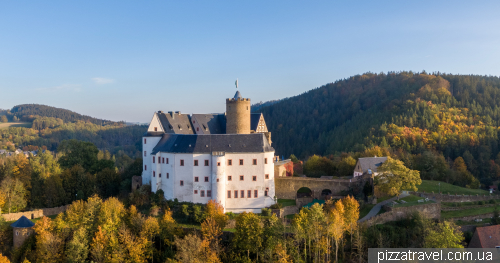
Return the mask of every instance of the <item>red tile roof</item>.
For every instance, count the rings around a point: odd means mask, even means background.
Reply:
[[[500,225],[492,225],[494,226],[478,227],[476,229],[477,237],[478,237],[480,245],[483,248],[495,248],[496,246],[500,246]]]

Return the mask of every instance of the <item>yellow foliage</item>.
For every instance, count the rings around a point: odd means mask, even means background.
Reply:
[[[0,252],[0,263],[10,263],[10,260],[5,256],[3,256]]]

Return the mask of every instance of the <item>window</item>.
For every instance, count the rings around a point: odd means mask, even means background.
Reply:
[[[159,178],[161,178],[161,173],[159,173]]]
[[[240,193],[241,198],[244,198],[244,190],[241,190]]]
[[[195,177],[194,180],[196,182],[200,181],[199,180],[198,177]]]
[[[16,231],[16,235],[19,235],[19,233],[20,232]]]
[[[216,182],[219,182],[219,178],[217,178]]]
[[[244,176],[242,175],[240,175],[239,179],[240,177],[240,181],[244,181]]]
[[[155,156],[151,157],[153,158],[152,161],[153,159],[153,163],[155,163]]]
[[[146,155],[146,151],[144,151],[144,157],[146,157],[147,153]]]
[[[232,176],[228,176],[228,181],[232,181]]]
[[[162,163],[165,163],[165,158],[163,156],[162,161]]]
[[[240,159],[239,161],[239,165],[243,165],[243,159]]]
[[[144,170],[147,170],[147,166],[146,164]]]
[[[180,166],[184,166],[184,160],[180,160]]]
[[[238,190],[235,190],[234,193],[234,198],[238,198]]]
[[[257,165],[257,159],[253,159],[253,160],[252,164],[255,165]]]
[[[169,173],[166,173],[166,178],[169,179]]]
[[[199,127],[198,128],[197,126],[196,131],[199,131]]]
[[[217,166],[220,166],[222,164],[219,162],[218,161]]]
[[[200,196],[203,197],[205,197],[205,191],[203,190],[200,191]]]
[[[146,139],[144,139],[144,144],[146,144]]]
[[[228,159],[228,166],[231,166],[232,164],[232,160],[230,159]]]
[[[207,197],[211,197],[211,190],[207,190]]]
[[[184,184],[183,180],[180,180],[180,186],[183,186]]]
[[[227,191],[227,198],[231,198],[231,191],[229,191],[231,190]]]
[[[156,132],[157,131],[157,127],[154,127],[154,131]]]
[[[265,179],[269,179],[269,174],[265,174]]]
[[[170,159],[166,158],[166,164],[169,164],[169,160]]]
[[[153,171],[153,177],[155,177],[155,171]]]
[[[257,198],[258,196],[258,190],[254,190],[254,198]]]
[[[264,193],[264,197],[265,195],[267,198],[268,194],[269,188],[266,188]]]
[[[252,181],[257,181],[257,176],[252,176]]]
[[[265,164],[267,164],[267,158],[265,158],[264,161]]]
[[[194,190],[194,194],[198,194],[198,190]]]
[[[209,160],[205,160],[204,162],[204,166],[209,166]]]
[[[198,160],[194,160],[194,166],[198,166]]]
[[[251,190],[248,190],[247,193],[247,198],[251,198]]]
[[[204,179],[205,182],[209,182],[209,177],[206,176]]]

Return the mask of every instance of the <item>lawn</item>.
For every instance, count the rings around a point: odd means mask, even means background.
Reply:
[[[377,198],[377,203],[380,203],[393,197],[395,196],[383,196],[385,197]]]
[[[461,217],[479,215],[494,212],[495,208],[496,207],[477,207],[477,208],[461,210],[453,211],[442,211],[441,214],[442,218],[446,219],[450,218]]]
[[[422,180],[422,184],[418,186],[418,192],[422,192],[424,191],[428,193],[434,192],[435,193],[439,193],[440,189],[442,193],[447,194],[449,193],[454,195],[455,194],[464,195],[489,194],[489,192],[481,189],[470,189],[450,184],[444,182],[427,180]],[[437,184],[440,183],[440,186]]]
[[[430,203],[434,203],[434,201],[430,201],[419,203],[418,200],[425,199],[425,198],[420,197],[413,195],[409,195],[409,196],[402,198],[397,202],[399,202],[403,200],[407,203],[402,203],[392,206],[395,207],[406,207],[410,206],[426,204]]]
[[[369,212],[375,205],[373,204],[365,204],[360,210],[359,217],[360,219],[366,216]]]
[[[3,129],[11,127],[23,127],[30,128],[32,127],[32,123],[30,122],[10,122],[6,123],[0,123],[0,129]]]
[[[278,199],[278,203],[282,205],[282,207],[290,206],[294,206],[296,205],[296,201],[293,199]]]

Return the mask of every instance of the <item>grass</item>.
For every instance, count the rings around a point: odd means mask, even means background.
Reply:
[[[365,204],[360,210],[359,217],[360,219],[366,216],[369,212],[375,205],[373,204]]]
[[[427,194],[433,192],[438,194],[440,189],[442,193],[447,194],[449,193],[454,195],[455,194],[464,195],[489,194],[489,192],[481,189],[470,189],[463,187],[458,186],[443,182],[437,181],[426,180],[422,180],[422,184],[418,186],[418,192],[423,192],[424,190]],[[437,184],[440,183],[440,186]]]
[[[442,211],[441,214],[442,218],[446,219],[449,218],[472,216],[490,213],[494,212],[495,208],[496,207],[477,207],[477,208],[461,210],[453,211]]]
[[[282,207],[290,206],[294,206],[296,205],[296,201],[293,199],[278,199],[278,203],[282,205]]]
[[[10,122],[6,123],[0,123],[0,129],[5,129],[11,127],[23,127],[30,128],[32,127],[32,123],[30,122]]]
[[[426,204],[430,203],[434,203],[434,201],[430,201],[419,203],[418,200],[425,199],[414,195],[409,195],[409,196],[402,198],[401,197],[399,201],[403,200],[407,202],[395,205],[392,207],[406,207],[410,206]]]
[[[379,203],[389,199],[395,196],[383,196],[385,197],[377,198],[377,203]]]

